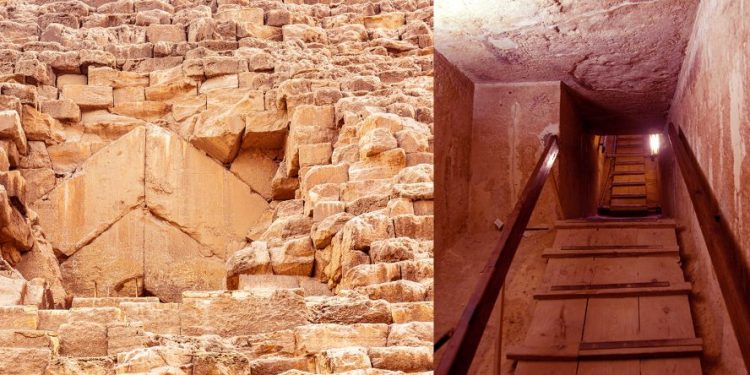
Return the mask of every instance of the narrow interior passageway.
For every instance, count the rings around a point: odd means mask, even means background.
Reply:
[[[534,305],[529,325],[522,340],[502,354],[512,361],[511,369],[516,375],[531,374],[581,375],[611,373],[626,374],[701,374],[700,355],[703,349],[702,340],[696,336],[689,300],[691,285],[684,276],[674,220],[663,216],[661,210],[658,161],[662,138],[658,134],[598,136],[601,177],[589,181],[600,185],[596,214],[580,219],[559,220],[554,223],[554,242],[537,255],[543,258],[544,268],[540,284],[533,292]]]
[[[464,374],[746,374],[750,357],[750,271],[750,185],[744,183],[750,171],[750,105],[750,56],[747,2],[669,0],[640,2],[617,0],[594,2],[527,0],[488,3],[469,0],[460,7],[451,1],[436,2],[436,168],[435,227],[436,337],[449,333],[442,350],[436,351],[436,364],[455,357],[456,347],[471,347],[471,362],[458,365]],[[545,171],[550,139],[558,139],[557,159]],[[468,322],[485,324],[482,331],[466,329]]]

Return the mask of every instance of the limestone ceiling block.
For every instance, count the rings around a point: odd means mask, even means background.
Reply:
[[[146,144],[147,151],[145,184],[146,188],[146,204],[152,214],[175,225],[200,243],[212,249],[216,255],[222,259],[242,247],[249,229],[257,222],[268,207],[268,203],[235,175],[197,149],[174,134],[155,126],[149,126]]]
[[[32,209],[38,213],[41,226],[45,229],[46,236],[56,249],[69,256],[101,234],[132,209],[144,201],[145,128],[139,127],[94,154],[81,165],[81,171],[52,190],[47,197],[38,200],[31,205]]]
[[[159,297],[164,301],[171,302],[179,301],[182,293],[188,285],[191,290],[217,290],[225,288],[224,283],[226,272],[224,260],[214,255],[211,250],[170,224],[149,214],[145,219],[144,242],[144,255],[145,259],[144,278],[144,284],[148,291]]]
[[[136,296],[136,279],[143,278],[144,260],[144,230],[145,210],[141,207],[135,207],[90,243],[84,246],[61,264],[61,271],[66,289],[76,295],[113,295]]]

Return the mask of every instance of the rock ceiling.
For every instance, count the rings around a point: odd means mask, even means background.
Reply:
[[[525,82],[559,80],[571,87],[578,97],[581,114],[594,129],[605,132],[662,126],[674,92],[698,1],[694,0],[507,0],[497,1],[475,0],[436,1],[435,12],[436,48],[476,82]]]

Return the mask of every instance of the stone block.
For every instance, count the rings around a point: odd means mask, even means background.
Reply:
[[[52,354],[50,349],[42,348],[0,348],[0,373],[10,375],[43,374],[51,360]]]
[[[266,199],[272,199],[272,180],[278,168],[278,163],[274,159],[274,153],[258,149],[248,149],[241,151],[231,164],[230,171],[236,175],[256,192]]]
[[[172,25],[152,24],[147,27],[147,40],[152,43],[163,42],[168,42],[177,43],[187,41],[187,37],[185,29],[182,25]]]
[[[368,353],[373,367],[386,370],[397,371],[401,371],[409,373],[424,371],[431,371],[433,368],[433,349],[430,347],[419,347],[393,346],[395,347],[375,348],[369,348]]]
[[[425,301],[423,302],[414,302],[394,303],[390,305],[391,309],[392,319],[394,323],[405,323],[417,321],[422,322],[432,322],[434,319],[434,311],[433,302],[429,301]]]
[[[11,306],[23,304],[23,298],[26,285],[26,281],[22,278],[13,278],[2,276],[0,276],[0,306]]]
[[[270,111],[265,111],[261,112],[252,112],[245,115],[245,129],[242,147],[243,148],[281,149],[284,145],[289,126],[286,112]]]
[[[131,87],[145,87],[149,86],[150,80],[148,74],[135,72],[115,70],[115,69],[108,67],[90,67],[88,70],[88,84],[94,86],[107,86],[116,89]]]
[[[410,323],[392,324],[390,327],[387,343],[388,346],[422,346],[429,347],[433,345],[433,322],[408,322]]]
[[[345,324],[368,323],[391,323],[391,309],[387,302],[380,300],[372,300],[359,296],[354,297],[336,296],[314,296],[305,298],[305,302],[310,313],[309,318],[312,323],[332,323]]]
[[[158,334],[170,334],[175,335],[180,334],[180,325],[179,304],[175,303],[162,303],[158,302],[124,302],[120,303],[120,308],[128,321],[137,321],[143,323],[143,331]]]
[[[61,99],[70,99],[81,109],[105,109],[113,106],[113,91],[112,87],[106,86],[74,85],[67,85],[62,88],[61,94]]]
[[[36,330],[39,324],[38,311],[37,307],[27,306],[0,306],[0,329],[25,329]]]
[[[300,354],[315,354],[325,350],[357,346],[366,347],[372,347],[385,346],[387,340],[388,328],[388,324],[381,324],[359,323],[350,325],[332,324],[318,324],[304,325],[300,326],[295,329],[296,346],[296,352]]]
[[[368,356],[365,348],[359,347],[341,348],[324,350],[316,355],[315,359],[317,372],[323,374],[331,374],[371,368],[370,360]]]
[[[59,120],[80,121],[81,113],[79,106],[73,100],[61,98],[60,100],[50,100],[41,102],[41,111],[49,115],[53,118]]]
[[[232,336],[256,334],[294,328],[305,324],[307,314],[301,290],[265,290],[221,292],[184,292],[183,301],[180,307],[181,333],[185,335],[192,335],[215,334],[222,336]]]
[[[14,110],[4,110],[0,112],[0,139],[7,139],[13,141],[19,153],[23,155],[28,154],[28,145],[26,135],[24,131],[19,113]]]
[[[59,329],[60,345],[60,354],[64,356],[77,357],[95,357],[107,355],[107,331],[106,326],[97,323],[81,321],[74,323],[66,323],[61,325]]]

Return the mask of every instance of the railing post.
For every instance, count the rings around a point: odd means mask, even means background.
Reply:
[[[729,315],[743,358],[746,368],[750,368],[750,270],[747,263],[732,231],[722,212],[710,185],[693,154],[683,133],[677,131],[671,122],[668,126],[668,137],[692,202],[700,227]]]
[[[440,375],[462,375],[467,373],[469,369],[478,346],[521,239],[546,180],[556,160],[559,150],[557,136],[552,135],[546,139],[546,146],[518,201],[505,226],[497,245],[490,255],[486,267],[481,271],[477,286],[470,298],[450,338],[447,342],[447,347],[436,369],[435,374]]]

